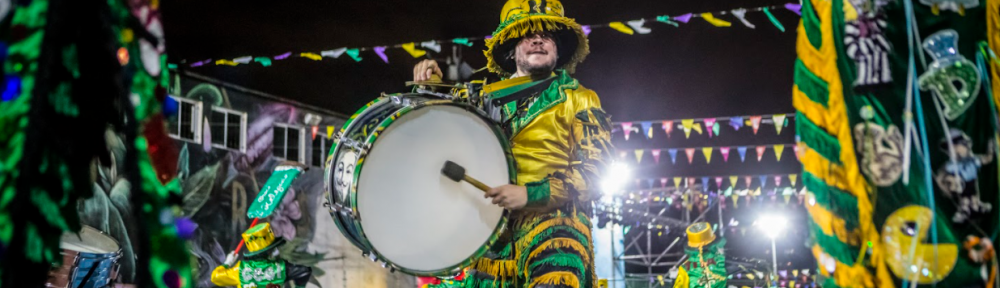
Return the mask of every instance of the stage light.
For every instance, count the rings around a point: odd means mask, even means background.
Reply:
[[[762,230],[769,238],[774,239],[786,228],[787,224],[787,220],[784,216],[775,214],[767,214],[762,216],[757,220],[757,224],[758,228]]]
[[[622,163],[614,163],[608,168],[608,173],[603,180],[601,187],[604,194],[617,194],[621,192],[628,179],[632,177],[631,169],[626,165]]]

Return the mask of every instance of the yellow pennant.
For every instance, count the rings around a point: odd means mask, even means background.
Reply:
[[[777,161],[780,161],[781,156],[784,148],[784,144],[776,144],[778,145],[774,145],[774,148]]]
[[[625,34],[632,35],[634,34],[634,30],[629,27],[623,23],[621,22],[611,22],[613,23],[609,23],[609,27],[610,27]]]
[[[738,206],[739,195],[735,194],[731,195],[731,196],[733,200],[734,209],[739,207]]]
[[[789,194],[783,195],[784,197],[785,203],[788,204],[790,200],[791,195]]]
[[[235,66],[239,64],[235,62],[230,60],[222,59],[223,60],[219,60],[215,61],[215,64],[218,65],[222,65]]]
[[[417,58],[426,55],[426,51],[421,49],[417,49],[414,43],[410,42],[412,43],[401,44],[402,48],[412,56],[412,57]]]
[[[637,163],[641,163],[641,160],[644,153],[644,149],[637,149],[636,151],[635,149],[635,154]]]
[[[682,180],[682,177],[675,177],[674,176],[673,181],[675,185],[675,189],[677,187],[680,187],[680,184]]]
[[[794,277],[798,277],[799,271],[800,270],[794,270],[793,268],[792,273]]]
[[[790,281],[789,280],[787,288],[788,287],[795,287],[795,281]]]
[[[333,133],[335,129],[334,126],[326,126],[326,134],[327,138],[332,138]]]
[[[731,184],[732,185],[730,186],[735,188],[736,185],[738,180],[738,176],[733,175],[735,176],[730,176],[729,179]]]
[[[710,163],[710,159],[711,159],[713,147],[705,147],[701,149],[703,150],[702,151],[706,160],[706,163]]]
[[[729,27],[731,26],[731,22],[725,21],[714,17],[711,12],[701,13],[700,15],[704,20],[713,25],[719,27]]]
[[[798,175],[796,174],[789,174],[789,176],[788,176],[792,185],[792,186],[796,186],[797,178]]]
[[[777,114],[772,116],[772,119],[774,123],[776,130],[776,131],[779,136],[781,132],[785,122],[786,116],[785,114]]]
[[[306,52],[307,53],[301,53],[300,56],[306,58],[316,61],[318,61],[322,60],[322,56],[318,54]]]
[[[685,119],[681,120],[682,125],[682,129],[684,130],[686,138],[689,138],[690,134],[691,131],[694,124],[694,120],[692,119]]]
[[[697,134],[703,134],[703,132],[702,128],[701,123],[693,123],[693,130],[697,132],[699,133]]]

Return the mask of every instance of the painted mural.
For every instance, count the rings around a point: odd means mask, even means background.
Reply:
[[[289,153],[281,156],[301,155],[301,161],[309,167],[293,184],[273,214],[263,221],[269,222],[276,236],[286,239],[286,244],[279,248],[281,257],[290,263],[314,267],[309,287],[415,287],[415,278],[399,273],[392,273],[368,260],[340,234],[324,206],[323,173],[321,165],[331,142],[324,140],[327,126],[339,127],[345,120],[285,103],[271,101],[246,89],[235,89],[182,76],[170,93],[201,104],[201,121],[183,122],[187,125],[200,122],[200,139],[186,135],[177,138],[178,158],[178,180],[184,194],[181,199],[183,214],[191,220],[192,232],[188,235],[191,253],[197,260],[197,270],[194,279],[197,287],[215,287],[210,280],[211,273],[240,242],[240,234],[252,224],[245,213],[276,165],[285,160],[274,153]],[[129,283],[134,277],[134,241],[135,221],[121,215],[129,215],[131,185],[120,172],[125,149],[120,136],[108,131],[110,159],[95,165],[95,196],[79,203],[83,223],[103,231],[117,240],[122,247],[121,282]],[[214,106],[235,113],[245,113],[246,132],[241,145],[230,145],[233,133],[219,133],[221,117],[212,113]],[[294,133],[304,133],[305,151],[275,149],[274,143],[286,141],[287,133],[284,127],[306,127]],[[182,106],[180,116],[190,117],[192,108]],[[173,128],[185,119],[172,119]],[[240,126],[222,119],[229,128]],[[319,126],[318,130],[314,139],[312,126]]]

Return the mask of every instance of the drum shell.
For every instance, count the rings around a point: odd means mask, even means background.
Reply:
[[[63,259],[62,265],[51,270],[45,287],[64,287],[101,288],[111,286],[118,276],[119,268],[117,262],[122,254],[118,242],[106,234],[94,228],[84,225],[79,234],[94,234],[85,238],[89,239],[97,235],[102,240],[115,247],[117,251],[105,253],[84,252],[63,248],[61,252]]]
[[[477,252],[464,262],[439,271],[416,271],[398,266],[383,258],[367,240],[357,208],[358,179],[363,168],[361,164],[367,154],[363,150],[356,161],[349,190],[343,195],[337,190],[333,173],[338,160],[347,148],[339,143],[331,152],[326,166],[328,199],[332,205],[340,205],[339,210],[331,212],[338,227],[352,243],[371,256],[372,260],[381,260],[394,268],[409,274],[424,276],[451,276],[461,271],[461,269],[486,252],[487,248],[494,243],[505,228],[507,220],[507,211],[505,210],[501,220],[497,225],[495,232]],[[448,100],[441,100],[418,94],[403,94],[394,99],[383,97],[365,106],[369,109],[377,109],[369,113],[363,108],[360,114],[371,113],[372,115],[355,115],[352,123],[345,124],[340,134],[347,136],[364,135],[355,139],[364,138],[359,146],[369,148],[376,143],[380,132],[384,131],[398,118],[410,112],[432,105],[450,105],[462,108],[481,118],[487,123],[495,123],[474,107]],[[509,183],[516,183],[516,167],[505,136],[496,125],[491,125],[493,132],[498,138],[507,158]],[[372,131],[370,127],[363,127],[358,123],[375,123],[379,123]],[[399,99],[410,99],[410,105],[406,105]],[[341,199],[336,199],[335,195],[347,196]],[[360,131],[367,128],[371,131]]]

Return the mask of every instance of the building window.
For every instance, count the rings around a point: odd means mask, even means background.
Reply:
[[[168,96],[178,104],[178,110],[175,118],[168,121],[168,134],[173,138],[197,143],[201,143],[201,134],[202,102],[184,98]]]
[[[211,142],[214,147],[236,150],[241,152],[245,152],[246,125],[247,117],[246,113],[213,106],[210,120],[211,128]]]
[[[332,141],[324,135],[318,135],[313,139],[312,148],[312,166],[323,168],[327,157],[332,147]]]
[[[304,133],[302,128],[285,124],[276,123],[273,128],[273,155],[280,159],[305,163]]]

